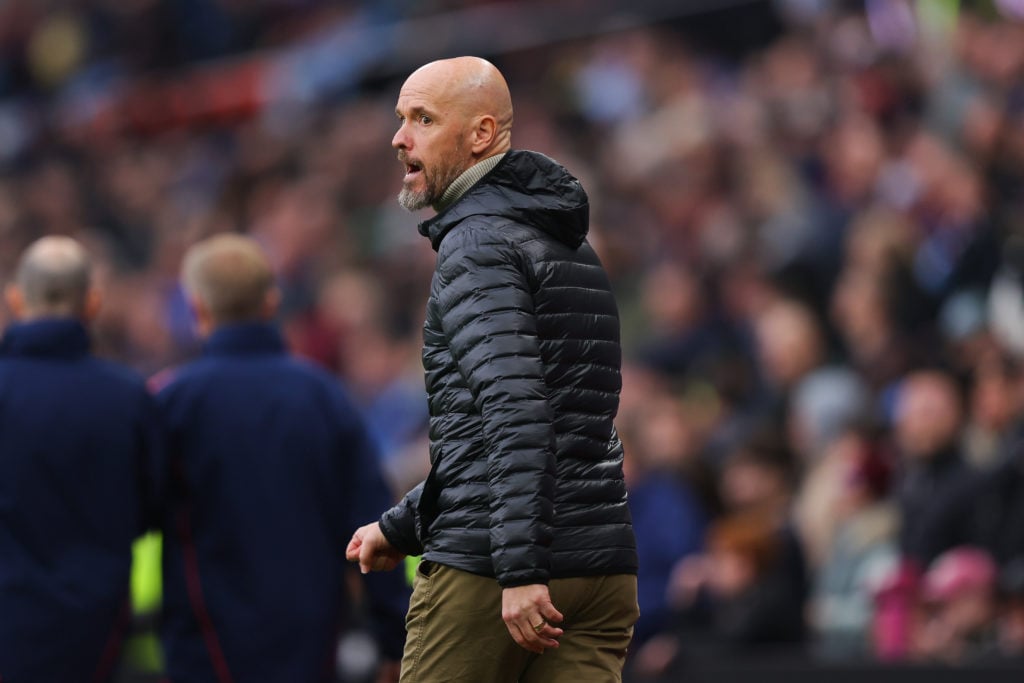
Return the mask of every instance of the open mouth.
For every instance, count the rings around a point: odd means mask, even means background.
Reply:
[[[415,162],[404,160],[405,169],[406,171],[404,181],[408,182],[414,179],[418,174],[422,173],[423,170],[421,165]]]

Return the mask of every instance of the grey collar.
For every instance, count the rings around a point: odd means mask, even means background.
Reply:
[[[449,185],[433,208],[440,213],[456,202],[459,198],[497,165],[508,152],[504,152],[484,159],[469,168],[462,173]]]

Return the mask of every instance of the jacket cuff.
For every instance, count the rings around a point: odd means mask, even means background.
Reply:
[[[417,533],[416,515],[409,502],[407,497],[397,505],[384,513],[379,520],[381,532],[390,544],[404,554],[416,556],[423,554],[423,547]]]
[[[499,585],[503,588],[511,588],[520,586],[541,584],[546,585],[549,583],[550,577],[548,572],[542,572],[535,569],[531,569],[527,571],[517,571],[507,572],[497,577]]]

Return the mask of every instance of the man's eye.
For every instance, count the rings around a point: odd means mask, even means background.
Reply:
[[[420,122],[425,125],[432,123],[432,119],[429,116],[425,115],[421,115],[419,118]]]

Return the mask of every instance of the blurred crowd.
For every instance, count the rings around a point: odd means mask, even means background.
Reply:
[[[783,651],[833,661],[973,662],[1024,658],[1024,8],[1014,0],[970,2],[780,0],[769,5],[770,29],[743,31],[743,11],[702,18],[701,36],[684,19],[490,57],[508,75],[516,108],[513,147],[544,151],[578,174],[591,197],[592,239],[611,275],[620,303],[626,353],[619,425],[641,558],[641,617],[628,669],[637,679],[662,675],[701,658]],[[22,247],[43,234],[68,234],[86,242],[98,257],[105,305],[96,329],[99,351],[150,374],[191,356],[197,346],[175,273],[185,247],[214,232],[241,231],[256,237],[270,254],[285,297],[280,321],[293,350],[332,369],[359,399],[376,432],[395,487],[403,492],[426,473],[426,406],[419,360],[420,326],[435,255],[395,200],[401,172],[390,146],[398,81],[369,78],[358,91],[317,103],[141,133],[128,127],[74,128],[51,114],[64,84],[110,59],[90,51],[89,32],[79,31],[81,57],[60,75],[39,43],[46,25],[115,26],[128,19],[196,51],[160,67],[301,39],[326,13],[337,19],[360,3],[213,0],[31,3],[12,0],[0,7],[0,95],[30,101],[43,134],[8,150],[9,131],[0,126],[0,272],[6,277]],[[253,20],[205,53],[182,33],[161,33],[159,9],[189,5]],[[707,38],[741,34],[757,39],[725,50]],[[417,3],[420,13],[475,3]],[[133,29],[125,33],[149,49],[159,44]]]

